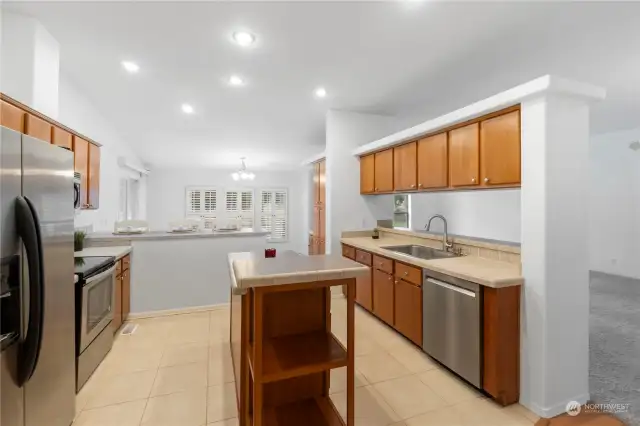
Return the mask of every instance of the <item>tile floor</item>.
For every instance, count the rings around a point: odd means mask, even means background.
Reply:
[[[138,325],[136,333],[130,336],[117,336],[112,350],[77,397],[77,416],[72,426],[238,426],[234,382],[228,343],[229,310],[221,309],[208,312],[135,320]],[[360,308],[356,308],[356,426],[532,426],[538,418],[519,404],[504,408],[497,405],[441,367],[412,344]],[[331,395],[337,408],[343,415],[346,408],[345,390],[346,386],[345,368],[331,372]],[[346,332],[346,305],[343,298],[334,298],[332,308],[332,326],[334,334],[343,340]]]

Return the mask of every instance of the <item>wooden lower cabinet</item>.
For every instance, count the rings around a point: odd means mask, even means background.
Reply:
[[[420,268],[377,256],[362,250],[343,245],[343,256],[348,257],[353,256],[355,249],[355,258],[359,263],[373,265],[369,276],[356,278],[356,302],[420,347],[422,347],[423,317],[423,294]],[[492,288],[483,286],[482,321],[483,325],[482,342],[482,364],[483,390],[497,402],[503,405],[508,405],[519,401],[520,373],[519,355],[520,351],[520,287]],[[395,271],[395,276],[387,271]]]
[[[394,283],[395,285],[395,297],[394,301],[395,307],[394,327],[401,333],[419,346],[422,346],[422,288],[401,279],[396,279]]]
[[[520,350],[520,286],[499,288],[483,287],[483,389],[502,405],[508,405],[519,401],[520,379],[520,373],[519,354]]]
[[[364,308],[368,310],[368,311],[372,311],[372,282],[371,271],[367,275],[358,277],[356,279],[356,296],[355,301]]]
[[[394,279],[392,275],[376,269],[373,269],[373,313],[388,324],[393,325],[394,323]]]
[[[122,313],[122,274],[116,275],[115,284],[114,294],[113,313],[113,320],[112,322],[114,333],[118,331],[123,322]]]
[[[130,287],[131,278],[130,277],[131,272],[128,268],[123,274],[122,279],[122,320],[123,322],[127,320],[130,312],[130,300],[131,296]]]
[[[127,320],[130,313],[131,290],[131,266],[130,255],[128,255],[116,261],[116,273],[113,310],[114,315],[112,324],[113,326],[114,333],[117,333],[122,324]]]

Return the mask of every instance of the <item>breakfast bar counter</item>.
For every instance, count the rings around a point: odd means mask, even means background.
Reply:
[[[337,425],[354,426],[354,312],[355,278],[368,273],[368,268],[348,259],[337,256],[308,256],[289,251],[268,259],[258,252],[230,253],[228,259],[231,288],[231,308],[230,335],[240,426]],[[347,339],[345,347],[331,332],[331,286],[347,286]],[[342,419],[329,396],[330,370],[342,367],[347,369],[347,402],[346,419]]]

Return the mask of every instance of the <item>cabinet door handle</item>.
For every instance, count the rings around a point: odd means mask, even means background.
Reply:
[[[390,276],[389,275],[388,280],[392,280],[392,277]]]
[[[378,188],[374,188],[374,191],[378,191]]]
[[[411,188],[415,188],[416,186],[417,185],[413,184],[412,183]]]
[[[484,182],[487,183],[489,183],[490,180],[487,176],[485,179],[484,177]]]
[[[418,186],[420,188],[424,187],[423,186],[423,184],[419,183]]]
[[[398,280],[395,280],[394,283],[397,284],[399,283]]]
[[[404,274],[404,276],[408,276],[408,272],[405,271]]]
[[[472,178],[471,181],[472,183],[476,183],[476,178]]]

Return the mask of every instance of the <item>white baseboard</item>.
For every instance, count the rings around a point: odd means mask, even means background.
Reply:
[[[159,317],[177,315],[205,312],[228,308],[229,308],[230,304],[225,302],[224,304],[220,304],[200,306],[183,308],[169,309],[167,310],[151,311],[135,313],[130,313],[128,317],[129,320],[134,319],[141,319]]]
[[[562,414],[566,413],[566,407],[569,402],[574,401],[578,402],[582,405],[586,404],[590,398],[590,394],[586,394],[569,399],[565,402],[559,403],[554,405],[550,407],[543,408],[536,404],[532,404],[531,411],[543,418],[551,418],[556,416]]]

